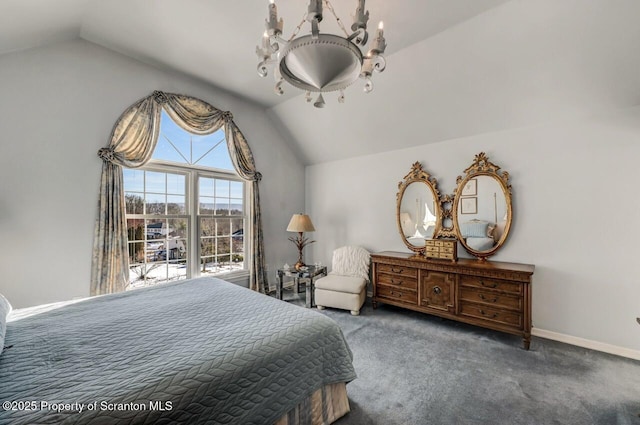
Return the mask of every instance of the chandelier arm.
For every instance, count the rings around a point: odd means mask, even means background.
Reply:
[[[356,45],[365,46],[368,40],[368,33],[365,28],[358,28],[358,29],[349,36],[348,36],[347,40],[350,41],[354,41]]]
[[[268,74],[268,68],[267,66],[268,62],[269,61],[265,60],[259,63],[257,67],[257,70],[260,77],[266,77]]]
[[[284,81],[284,80],[281,79],[277,81],[274,87],[274,90],[277,95],[282,95],[284,94],[284,90],[282,89],[282,85]]]
[[[370,77],[371,76],[366,76],[365,78],[364,76],[365,82],[365,84],[364,89],[365,93],[369,93],[374,90],[372,89],[374,88],[373,83]]]
[[[285,39],[279,34],[271,37],[276,41],[274,42],[272,46],[274,50],[274,51],[278,51],[280,46],[280,44],[287,44],[290,40]]]
[[[256,53],[261,61],[258,63],[257,67],[258,75],[265,78],[268,74],[268,65],[272,65],[276,61],[273,58],[273,54],[277,49],[274,50],[273,45],[269,44],[263,45],[263,47],[257,46],[256,49]]]
[[[372,58],[373,68],[376,72],[382,72],[385,70],[386,66],[386,59],[381,55],[376,55]]]

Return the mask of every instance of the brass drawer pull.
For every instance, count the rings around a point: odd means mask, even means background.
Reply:
[[[438,286],[435,286],[433,289],[434,294],[438,295],[442,293],[442,289]]]
[[[392,266],[391,271],[394,273],[402,273],[403,271],[403,269],[402,268],[398,269],[397,269],[393,267]]]
[[[495,313],[489,317],[488,313],[487,313],[483,310],[481,309],[479,310],[482,315],[491,318],[489,319],[494,319],[498,317],[499,314],[497,313]]]
[[[497,281],[490,285],[485,284],[485,282],[481,280],[480,281],[480,285],[484,287],[492,288],[496,288],[498,285]]]
[[[488,301],[492,303],[493,303],[497,302],[498,298],[499,297],[494,297],[494,298],[490,300],[483,295],[484,294],[479,294],[479,297],[483,300]]]
[[[397,280],[391,279],[391,284],[397,285],[400,286],[403,284],[403,280],[395,281]]]
[[[390,292],[392,296],[395,296],[402,297],[402,293],[400,292],[396,292],[392,291]]]

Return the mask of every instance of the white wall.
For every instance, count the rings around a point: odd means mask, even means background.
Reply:
[[[274,265],[293,253],[284,231],[291,213],[304,209],[304,168],[265,115],[263,109],[204,83],[182,75],[159,70],[85,41],[78,40],[0,56],[0,236],[3,247],[0,257],[0,292],[6,295],[16,308],[88,295],[94,222],[96,214],[101,162],[96,154],[99,148],[107,145],[112,126],[121,113],[134,102],[156,90],[181,93],[198,97],[221,109],[231,111],[237,124],[246,136],[253,151],[258,170],[263,174],[261,191],[267,262]]]
[[[482,135],[310,166],[306,170],[306,205],[316,227],[316,242],[307,253],[308,258],[330,263],[332,249],[345,244],[360,244],[373,252],[385,250],[406,251],[396,227],[395,216],[397,185],[414,161],[420,161],[428,172],[437,177],[441,193],[453,193],[456,178],[471,164],[475,154],[484,150],[492,161],[510,173],[513,189],[513,226],[506,244],[492,260],[534,264],[536,269],[533,281],[533,322],[534,328],[623,348],[640,353],[639,330],[635,318],[640,315],[640,279],[635,266],[640,240],[640,195],[637,191],[637,169],[640,156],[640,106],[580,120]],[[409,121],[402,129],[402,137],[421,137],[420,123]]]

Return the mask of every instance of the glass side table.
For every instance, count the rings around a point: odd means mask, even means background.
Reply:
[[[310,308],[314,306],[314,279],[320,276],[327,276],[327,266],[322,266],[308,265],[305,270],[295,270],[295,268],[283,269],[277,269],[278,279],[276,293],[277,298],[281,300],[283,299],[283,281],[285,276],[289,276],[293,277],[294,283],[294,287],[297,293],[299,283],[301,279],[306,279],[306,298],[305,307]]]

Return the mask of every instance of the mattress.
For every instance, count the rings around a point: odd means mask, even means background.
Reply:
[[[0,401],[13,403],[8,410],[0,409],[0,424],[93,423],[160,424],[164,423],[255,424],[272,424],[323,386],[353,380],[356,376],[352,363],[352,354],[338,325],[322,314],[283,302],[215,278],[200,278],[192,280],[92,298],[56,309],[31,315],[17,313],[8,318],[6,349],[0,357]]]

